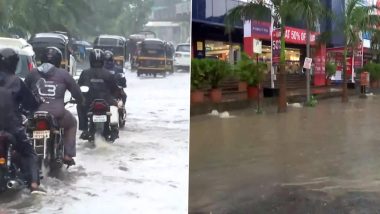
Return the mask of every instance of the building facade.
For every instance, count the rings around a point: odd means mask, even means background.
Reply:
[[[152,13],[149,19],[149,21],[145,26],[145,30],[150,30],[156,33],[158,38],[173,42],[174,44],[185,43],[191,42],[189,35],[191,35],[190,27],[191,1],[189,0],[178,0],[174,2],[174,5],[172,0],[158,0],[154,1],[155,5],[152,9]]]
[[[276,51],[272,42],[276,40],[276,35],[280,35],[275,31],[271,32],[271,21],[270,10],[266,11],[266,15],[259,20],[254,20],[236,25],[234,30],[231,35],[225,33],[224,17],[229,10],[246,2],[235,0],[193,0],[192,11],[192,39],[193,57],[202,58],[209,57],[236,62],[239,58],[240,52],[244,51],[258,60],[268,64],[268,72],[272,73],[271,79],[275,79],[276,71],[276,65],[278,57],[274,55]],[[331,10],[338,19],[320,18],[318,27],[311,35],[312,45],[311,56],[313,60],[312,72],[314,85],[325,85],[325,63],[330,60],[338,65],[338,69],[342,70],[342,58],[340,55],[344,41],[344,37],[339,29],[341,21],[344,16],[344,8],[346,0],[321,0],[321,3]],[[304,20],[300,18],[286,23],[286,72],[291,74],[296,73],[303,74],[303,65],[306,55],[306,28]],[[368,43],[365,40],[352,57],[346,60],[349,64],[348,72],[353,77],[354,69],[362,66],[370,56]],[[322,42],[318,41],[318,35],[324,32],[331,32],[331,37],[326,41]],[[254,53],[254,42],[260,45],[261,53]],[[380,3],[380,0],[368,0],[368,5]]]

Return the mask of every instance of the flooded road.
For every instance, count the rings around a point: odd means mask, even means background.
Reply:
[[[27,191],[17,194],[0,196],[0,213],[44,213],[48,214],[55,213],[157,213],[158,209],[162,213],[187,213],[188,203],[188,147],[189,125],[189,73],[176,73],[165,78],[137,78],[135,72],[127,71],[127,120],[126,127],[120,130],[120,138],[113,145],[97,140],[97,148],[91,150],[85,141],[79,140],[77,148],[76,166],[66,169],[56,178],[50,177],[42,180],[42,184],[48,190],[48,195],[43,197],[30,197]],[[76,115],[75,105],[67,107]]]
[[[230,112],[234,117],[224,119],[209,115],[191,117],[191,127],[189,211],[193,213],[337,213],[380,213],[380,97],[373,96],[366,99],[352,98],[349,104],[342,104],[339,99],[322,100],[316,108],[302,108],[288,107],[288,114],[276,114],[274,109],[265,109],[267,113],[257,116],[253,110]]]

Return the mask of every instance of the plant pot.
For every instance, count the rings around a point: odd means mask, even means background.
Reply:
[[[238,91],[240,92],[244,92],[247,91],[247,85],[248,87],[247,82],[243,81],[239,81],[238,87]]]
[[[222,98],[222,93],[221,89],[211,89],[210,94],[210,98],[212,102],[217,103],[221,102]]]
[[[374,80],[370,81],[370,87],[373,88],[379,88],[380,84],[379,86],[379,80]]]
[[[249,99],[257,99],[259,92],[258,87],[254,86],[248,86],[247,91],[247,95]]]
[[[191,103],[202,103],[204,100],[204,92],[200,90],[195,90],[191,92]]]
[[[331,79],[330,78],[326,78],[326,86],[330,86],[331,84]]]

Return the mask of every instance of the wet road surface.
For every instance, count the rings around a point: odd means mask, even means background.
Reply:
[[[76,166],[63,171],[57,178],[48,177],[42,181],[43,186],[48,190],[48,195],[44,197],[31,197],[26,191],[16,194],[0,196],[0,213],[48,213],[139,213],[157,213],[157,209],[165,213],[186,213],[188,206],[188,146],[189,124],[189,73],[176,73],[165,78],[137,78],[135,72],[127,71],[127,120],[126,127],[120,130],[120,138],[113,145],[97,140],[97,148],[91,149],[85,141],[79,140],[77,148]],[[75,105],[67,107],[76,115]]]
[[[190,213],[328,213],[380,213],[380,97],[373,96],[365,100],[354,98],[347,104],[340,103],[340,98],[321,101],[316,108],[301,108],[289,107],[287,114],[275,114],[275,108],[266,109],[266,114],[256,115],[253,110],[230,112],[233,117],[224,119],[208,115],[191,117],[190,136],[190,176],[189,209]]]

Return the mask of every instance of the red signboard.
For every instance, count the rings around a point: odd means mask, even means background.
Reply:
[[[272,33],[272,64],[275,65],[279,65],[280,61],[281,45],[281,32],[278,28],[278,30],[274,30]]]
[[[354,53],[354,68],[361,68],[363,65],[363,46],[361,42],[356,49]]]
[[[304,30],[290,27],[286,27],[285,36],[285,40],[287,43],[300,44],[306,44],[306,31]],[[318,33],[312,32],[311,31],[310,37],[310,41],[312,45],[314,45],[316,40],[316,34]]]
[[[270,23],[268,22],[256,21],[251,21],[251,34],[253,38],[261,39],[266,40],[270,40]],[[306,30],[290,27],[285,26],[285,41],[286,43],[297,44],[306,44]],[[311,32],[310,39],[312,45],[315,45],[316,37],[317,33],[315,32]]]
[[[351,76],[352,74],[352,57],[347,57],[346,60],[346,74],[347,76]],[[337,65],[337,70],[341,70],[343,73],[343,67],[341,63],[338,67]]]
[[[369,86],[369,73],[367,72],[362,72],[360,76],[360,84],[363,86]]]

